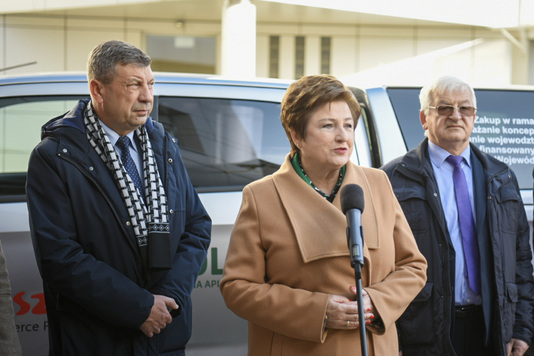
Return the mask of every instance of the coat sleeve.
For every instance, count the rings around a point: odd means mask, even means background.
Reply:
[[[516,257],[517,261],[509,261],[516,264],[516,278],[515,282],[517,286],[517,302],[515,318],[515,322],[513,328],[513,338],[525,341],[531,348],[534,336],[534,284],[532,260],[532,248],[530,242],[530,230],[527,217],[521,200],[517,209],[519,213],[517,217],[518,224],[516,238]],[[513,174],[513,181],[517,192],[520,196],[517,180]]]
[[[390,183],[385,173],[381,172],[381,178],[376,176],[376,180],[383,179],[383,184],[379,194],[374,194],[375,199],[381,198],[384,204],[393,205],[393,209],[383,209],[395,212],[391,217],[394,221],[393,230],[387,233],[393,242],[395,263],[394,268],[382,281],[373,281],[365,288],[369,295],[377,311],[386,330],[393,325],[424,286],[427,278],[426,274],[427,262],[425,258],[419,250],[416,242],[401,207],[394,194]],[[382,329],[374,329],[378,333],[384,333]],[[379,248],[376,253],[381,253]]]
[[[72,202],[67,191],[66,183],[58,173],[57,166],[59,159],[55,153],[57,145],[51,140],[44,140],[33,152],[30,158],[27,179],[27,196],[32,239],[38,267],[47,288],[58,295],[74,309],[74,305],[87,311],[112,324],[137,329],[148,318],[154,299],[151,293],[141,287],[116,269],[85,252],[83,247],[78,241]]]
[[[272,222],[260,221],[256,199],[252,190],[248,185],[243,191],[243,202],[232,232],[220,288],[225,302],[229,309],[241,317],[256,325],[266,328],[276,333],[288,336],[292,338],[314,342],[324,342],[323,322],[328,300],[329,294],[294,288],[278,283],[266,283],[266,250],[263,245],[260,231],[262,223],[271,224]]]

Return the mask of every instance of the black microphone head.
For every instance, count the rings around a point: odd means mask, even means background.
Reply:
[[[348,184],[342,188],[340,195],[341,207],[344,214],[351,209],[357,209],[363,212],[364,208],[364,194],[362,189],[359,185],[355,184]]]

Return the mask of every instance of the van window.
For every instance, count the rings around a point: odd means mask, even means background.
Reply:
[[[408,150],[412,149],[420,143],[424,137],[424,131],[422,128],[419,118],[419,112],[420,108],[418,94],[419,96],[420,89],[408,88],[388,88],[387,91],[394,110]]]
[[[243,186],[277,170],[290,150],[289,142],[280,121],[280,103],[241,100],[171,97],[160,97],[158,107],[158,119],[170,133],[177,137],[184,161],[193,184],[199,191],[241,190]]]
[[[521,189],[532,189],[532,170],[534,166],[534,112],[532,104],[534,100],[534,91],[496,90],[476,90],[477,100],[477,118],[471,139],[481,150],[502,161],[512,168],[518,179]]]
[[[62,97],[27,97],[23,98],[10,98],[0,100],[0,173],[13,172],[26,172],[29,155],[32,150],[40,140],[41,126],[54,117],[66,112],[71,109],[77,99],[69,99]]]
[[[474,129],[471,136],[471,140],[480,150],[489,154],[507,164],[516,174],[521,189],[532,189],[532,168],[534,164],[534,111],[531,106],[534,101],[534,91],[518,90],[493,90],[481,89],[476,91],[477,103],[477,116]],[[410,88],[389,88],[388,92],[408,149],[416,147],[424,137],[424,131],[421,126],[419,118],[419,112],[420,106],[418,97],[420,89]]]
[[[289,143],[280,122],[280,103],[240,100],[167,97],[160,97],[158,111],[155,115],[168,131],[178,138],[184,161],[194,186],[200,191],[240,190],[245,185],[277,170],[290,150]],[[19,195],[25,194],[25,178],[29,156],[34,147],[40,142],[41,127],[51,119],[63,114],[71,109],[81,97],[67,96],[43,96],[39,97],[8,98],[0,100],[0,196]]]
[[[0,99],[0,196],[11,195],[25,195],[25,178],[29,156],[34,147],[40,142],[41,127],[52,118],[62,114],[71,109],[79,98],[67,97],[40,97],[21,97]]]

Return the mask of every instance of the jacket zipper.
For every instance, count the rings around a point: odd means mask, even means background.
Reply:
[[[103,191],[100,184],[98,182],[91,174],[87,172],[85,168],[79,164],[74,160],[67,156],[65,156],[60,153],[59,152],[57,156],[76,167],[86,178],[95,184],[99,191],[110,207],[124,234],[129,244],[132,248],[138,260],[138,263],[142,263],[136,246],[134,246],[133,242],[128,238],[129,234],[123,225],[120,219],[119,220],[119,215],[112,202],[109,198]]]

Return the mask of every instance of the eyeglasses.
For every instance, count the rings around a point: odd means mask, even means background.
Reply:
[[[454,111],[457,109],[460,114],[464,116],[473,116],[476,110],[476,108],[472,106],[462,106],[458,107],[447,105],[441,105],[436,107],[434,106],[429,106],[427,107],[433,109],[437,110],[438,114],[442,116],[449,116],[453,115]]]

